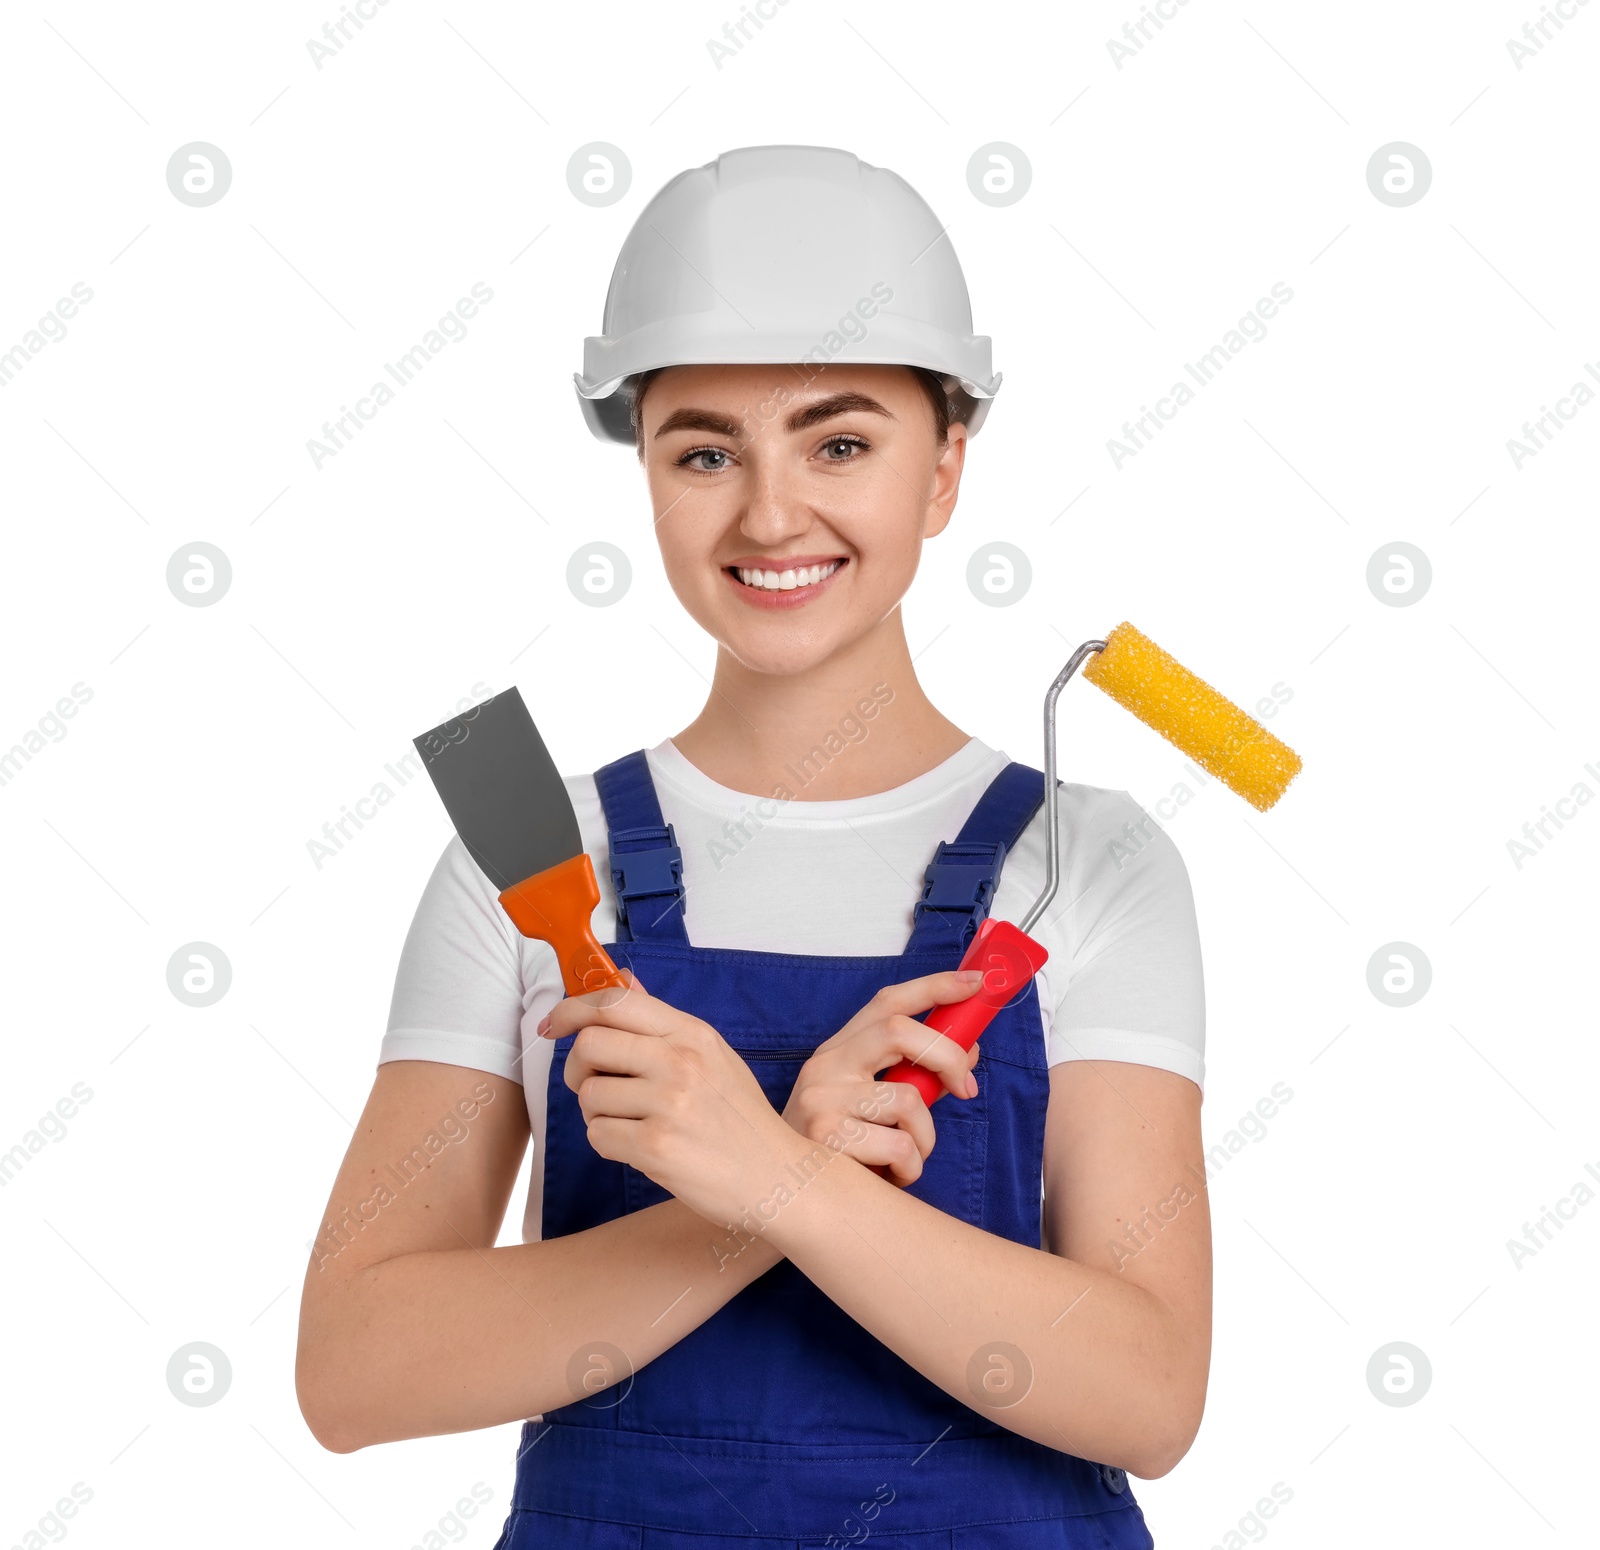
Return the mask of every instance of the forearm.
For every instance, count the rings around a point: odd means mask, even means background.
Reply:
[[[985,1232],[894,1187],[849,1157],[819,1148],[823,1165],[802,1164],[809,1181],[778,1209],[763,1236],[847,1313],[936,1385],[994,1422],[1040,1443],[1147,1477],[1164,1473],[1189,1446],[1203,1405],[1206,1360],[1161,1300],[1116,1272],[1098,1269]]]
[[[673,1199],[579,1233],[530,1244],[408,1253],[352,1271],[336,1295],[315,1298],[317,1328],[302,1333],[299,1387],[319,1394],[317,1435],[324,1445],[342,1453],[378,1442],[476,1429],[536,1415],[599,1391],[672,1347],[782,1257],[769,1242],[714,1225]],[[601,1342],[623,1353],[623,1366],[614,1372],[588,1354]]]

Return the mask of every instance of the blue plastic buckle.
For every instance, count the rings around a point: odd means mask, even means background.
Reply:
[[[682,855],[671,824],[622,831],[612,836],[611,857],[611,874],[616,895],[619,926],[627,927],[629,905],[640,899],[681,894]]]
[[[1006,848],[1002,842],[955,842],[941,841],[931,862],[924,872],[925,888],[913,911],[914,926],[926,910],[949,916],[966,915],[958,933],[964,949],[981,921],[987,917]]]

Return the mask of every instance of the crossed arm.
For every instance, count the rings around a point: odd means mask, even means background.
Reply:
[[[626,1014],[574,1012],[591,1074],[578,1083],[597,1150],[632,1161],[679,1197],[590,1230],[539,1243],[494,1247],[529,1133],[518,1084],[430,1061],[392,1061],[380,1071],[337,1181],[303,1294],[296,1384],[307,1423],[324,1446],[343,1453],[377,1442],[504,1424],[572,1401],[568,1364],[585,1345],[604,1339],[644,1367],[785,1255],[863,1327],[954,1397],[1040,1443],[1150,1477],[1169,1471],[1193,1441],[1203,1406],[1210,1344],[1210,1240],[1196,1085],[1172,1073],[1125,1063],[1073,1061],[1052,1068],[1044,1163],[1046,1249],[1035,1250],[983,1231],[916,1199],[851,1155],[820,1147],[774,1113],[740,1059],[709,1029],[639,992]],[[476,1108],[468,1133],[374,1213],[351,1217],[345,1203],[371,1201],[392,1160],[417,1144],[417,1131],[463,1102]],[[725,1224],[742,1217],[762,1177],[787,1177],[790,1164],[808,1169],[811,1182],[735,1255]],[[651,1032],[615,1026],[637,1017]]]
[[[1170,1072],[1124,1063],[1073,1061],[1053,1067],[1045,1149],[1045,1249],[1037,1250],[979,1229],[889,1185],[846,1157],[830,1164],[779,1213],[765,1235],[846,1312],[945,1391],[1000,1424],[1040,1443],[1149,1478],[1166,1473],[1184,1456],[1197,1432],[1204,1404],[1210,1349],[1210,1238],[1195,1084]]]

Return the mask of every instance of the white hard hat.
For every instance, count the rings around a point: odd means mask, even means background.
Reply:
[[[584,339],[584,371],[573,375],[584,417],[597,438],[632,445],[632,378],[652,368],[691,364],[816,363],[895,364],[928,368],[945,379],[956,417],[975,434],[1002,379],[991,367],[990,337],[973,334],[969,296],[957,255],[930,207],[903,178],[838,148],[778,145],[738,148],[672,178],[646,205],[623,243],[606,297],[602,334]]]

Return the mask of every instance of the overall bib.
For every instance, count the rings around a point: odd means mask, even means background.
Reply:
[[[1154,1544],[1122,1469],[1091,1463],[1024,1438],[941,1390],[838,1308],[790,1260],[781,1261],[632,1377],[523,1424],[511,1512],[495,1550],[829,1550],[870,1538],[887,1550],[1150,1550]],[[804,1061],[885,985],[954,968],[989,907],[1005,856],[1044,799],[1042,773],[1012,762],[989,785],[954,842],[939,843],[901,955],[836,957],[693,947],[686,936],[680,855],[641,751],[597,771],[618,905],[617,942],[604,944],[616,964],[631,967],[651,994],[712,1024],[751,1067],[768,1098],[781,1112]],[[1038,991],[1032,980],[981,1035],[977,1097],[936,1105],[937,1143],[910,1192],[938,1209],[1030,1247],[1040,1248],[1042,1152],[1049,1083]],[[549,1079],[542,1235],[572,1234],[672,1197],[640,1172],[596,1154],[562,1068],[574,1035],[556,1041]],[[620,1358],[597,1334],[595,1362]]]

